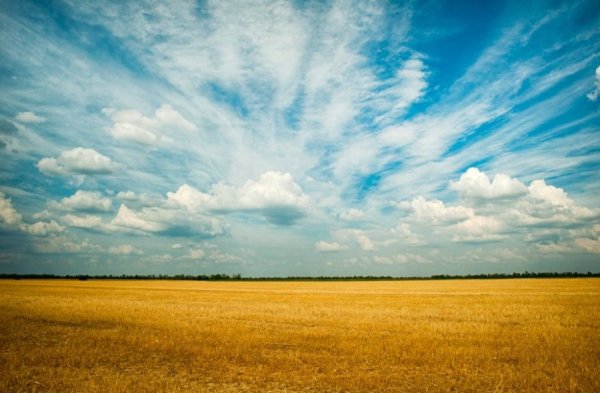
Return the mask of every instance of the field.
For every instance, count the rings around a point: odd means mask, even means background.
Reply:
[[[100,392],[176,391],[229,392],[600,392],[600,278],[584,279],[545,279],[357,282],[245,282],[0,280],[0,391],[7,392]]]

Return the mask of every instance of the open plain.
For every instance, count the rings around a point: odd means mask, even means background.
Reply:
[[[582,279],[524,279],[490,280],[315,282],[240,282],[65,280],[0,280],[0,391],[81,392],[193,391],[206,392],[448,392],[600,392],[600,278]]]

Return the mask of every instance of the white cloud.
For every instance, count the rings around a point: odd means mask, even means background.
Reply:
[[[161,198],[153,197],[145,193],[137,194],[132,191],[121,191],[116,195],[116,199],[122,202],[127,203],[131,205],[142,206],[157,206],[162,203]]]
[[[186,184],[182,185],[176,192],[167,194],[167,205],[182,207],[192,212],[211,211],[217,211],[222,213],[239,211],[246,212],[256,212],[261,214],[270,222],[281,225],[291,224],[304,215],[305,210],[309,204],[309,198],[294,180],[291,174],[279,172],[269,171],[260,176],[259,181],[249,180],[239,187],[235,187],[222,183],[215,184],[208,193],[204,193]]]
[[[424,240],[418,236],[415,235],[410,228],[410,225],[406,223],[401,223],[396,227],[391,230],[392,233],[398,235],[402,240],[404,244],[411,245],[419,245],[426,244]]]
[[[145,214],[139,214],[128,208],[126,205],[122,204],[119,209],[117,214],[111,223],[114,225],[126,228],[147,232],[157,232],[164,231],[168,226],[164,223],[158,222],[144,218]]]
[[[68,214],[61,217],[61,222],[68,226],[77,228],[98,230],[101,231],[106,228],[106,224],[103,221],[101,217],[93,215],[87,215],[79,216]]]
[[[60,202],[54,202],[49,204],[50,207],[57,208],[62,210],[73,211],[107,212],[111,211],[112,203],[110,198],[102,196],[99,192],[95,192],[79,190],[71,196],[63,198]]]
[[[62,226],[53,220],[47,222],[37,222],[33,224],[22,224],[21,229],[26,232],[32,235],[37,236],[46,236],[50,234],[56,233],[60,233],[65,231],[65,227]]]
[[[433,200],[427,200],[421,196],[416,198],[411,202],[411,206],[414,212],[414,217],[419,221],[430,222],[434,224],[451,224],[462,221],[467,220],[475,215],[474,210],[468,207],[460,206],[452,206],[446,207],[443,202],[435,199]]]
[[[354,221],[362,219],[364,216],[364,212],[361,210],[353,208],[351,208],[339,214],[339,218],[342,220],[347,221]]]
[[[421,255],[415,254],[396,254],[398,255],[384,256],[379,255],[377,256],[373,256],[373,262],[377,264],[384,265],[398,265],[410,263],[430,263],[430,260],[426,258]]]
[[[544,180],[535,180],[530,184],[529,189],[530,195],[534,198],[548,203],[554,206],[569,206],[573,204],[573,201],[569,198],[564,190],[550,185],[547,185]]]
[[[179,208],[171,206],[165,203],[163,206],[142,208],[138,210],[134,210],[122,204],[113,220],[109,223],[112,230],[130,230],[145,233],[156,233],[168,236],[186,236],[197,235],[209,237],[223,235],[227,229],[222,220],[200,212],[192,212]]]
[[[19,224],[22,220],[22,216],[16,210],[12,205],[11,199],[5,197],[4,193],[0,192],[0,218],[5,225],[11,226]]]
[[[167,204],[169,205],[182,207],[191,212],[205,211],[216,207],[216,203],[213,196],[199,191],[193,187],[185,184],[178,188],[176,192],[167,192]]]
[[[55,254],[70,253],[76,253],[97,252],[101,250],[101,247],[96,244],[92,243],[87,239],[80,241],[75,240],[64,235],[45,237],[34,243],[34,248],[36,252],[41,253]]]
[[[164,133],[168,133],[173,134],[173,129],[180,129],[188,131],[194,131],[198,128],[169,105],[164,104],[155,111],[154,117],[146,117],[141,112],[134,110],[127,110],[117,111],[112,108],[105,108],[101,111],[113,120],[114,124],[107,130],[115,139],[128,141],[145,145],[154,145],[160,142],[168,142],[173,139]]]
[[[137,201],[138,199],[138,197],[134,192],[130,191],[122,191],[117,194],[116,198],[121,201]]]
[[[128,141],[137,143],[145,145],[153,145],[157,143],[158,137],[153,133],[145,129],[131,124],[125,123],[116,123],[109,129],[109,133],[116,139]]]
[[[361,249],[365,251],[373,251],[375,250],[375,246],[371,239],[365,234],[361,232],[356,232],[355,237],[356,235],[356,240]]]
[[[519,200],[509,211],[510,216],[517,222],[524,225],[574,224],[587,222],[600,217],[600,210],[577,205],[567,194],[563,189],[546,184],[544,180],[534,180],[529,187],[529,193],[526,198]]]
[[[348,248],[347,246],[339,244],[340,243],[334,242],[330,242],[322,241],[322,240],[315,243],[315,247],[316,251],[321,252],[335,252],[344,250]]]
[[[41,123],[46,121],[46,118],[35,114],[36,113],[30,112],[19,112],[15,117],[16,120],[21,122],[24,123]]]
[[[585,238],[577,238],[579,239],[575,239],[575,243],[582,248],[591,253],[596,253],[600,254],[600,238],[593,239]]]
[[[186,257],[192,260],[199,260],[203,259],[206,255],[206,253],[201,249],[197,248],[194,248],[190,249]]]
[[[142,250],[132,245],[128,244],[122,244],[124,245],[113,246],[109,247],[108,251],[110,254],[121,255],[143,255],[144,253]]]
[[[476,168],[469,168],[465,173],[461,175],[460,179],[456,182],[451,182],[451,188],[458,191],[462,197],[473,198],[491,199],[502,198],[514,198],[526,194],[528,190],[526,186],[517,180],[505,174],[496,174],[491,182],[486,174],[480,171]]]
[[[104,156],[93,149],[78,147],[71,150],[63,151],[58,158],[52,158],[46,157],[39,161],[37,165],[40,171],[48,175],[83,175],[106,174],[116,171],[116,166],[109,157]]]
[[[452,240],[455,241],[495,241],[505,239],[509,236],[502,234],[504,228],[503,223],[494,217],[478,216],[474,216],[455,225],[450,228],[455,235]]]
[[[591,101],[596,101],[600,93],[600,66],[598,66],[595,71],[594,88],[594,89],[587,94],[587,98]]]
[[[600,254],[600,224],[596,224],[588,229],[588,237],[580,237],[575,239],[575,244],[580,247],[591,253],[596,253]]]

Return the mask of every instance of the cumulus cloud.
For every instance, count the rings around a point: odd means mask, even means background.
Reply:
[[[195,260],[199,260],[203,259],[206,255],[206,253],[201,249],[197,248],[194,248],[190,249],[187,255],[186,255],[188,259]]]
[[[93,252],[97,252],[103,250],[100,246],[91,242],[87,239],[80,241],[71,238],[63,234],[61,235],[44,237],[34,243],[34,250],[39,253],[48,254],[78,253]]]
[[[65,227],[62,226],[53,220],[47,222],[37,222],[33,224],[22,224],[21,227],[22,230],[34,236],[46,236],[53,233],[60,233],[65,231]]]
[[[421,196],[396,204],[400,209],[413,212],[404,224],[391,231],[402,237],[406,245],[413,241],[418,244],[419,236],[414,235],[407,224],[412,223],[419,234],[427,239],[427,232],[433,231],[439,235],[436,240],[442,242],[449,239],[455,242],[491,242],[517,237],[525,242],[539,244],[555,243],[560,240],[572,242],[571,248],[575,247],[574,239],[582,239],[577,242],[578,246],[589,251],[594,249],[594,235],[587,234],[567,233],[568,228],[588,228],[600,218],[600,209],[590,208],[578,205],[563,189],[547,184],[543,179],[533,180],[528,187],[507,175],[496,175],[491,181],[485,173],[471,167],[456,181],[450,183],[450,188],[459,192],[462,197],[461,204],[447,205],[436,199],[428,200]],[[510,199],[511,205],[494,203],[501,198]],[[490,201],[482,205],[481,200]]]
[[[62,152],[57,158],[46,157],[39,161],[37,165],[40,171],[47,175],[85,175],[108,174],[116,171],[116,166],[110,158],[99,153],[93,149],[78,147],[71,150]]]
[[[33,112],[32,112],[26,111],[28,112],[22,112],[18,113],[15,117],[16,120],[23,123],[41,123],[46,121],[46,118],[38,115]]]
[[[586,222],[600,217],[600,211],[597,209],[593,209],[577,205],[568,195],[563,189],[546,184],[544,180],[534,180],[528,188],[529,192],[528,196],[517,202],[509,211],[510,216],[517,222],[523,225],[535,226],[536,225],[563,224],[567,225]]]
[[[110,254],[121,255],[143,255],[144,253],[142,250],[130,244],[122,244],[124,245],[113,246],[109,247],[108,251]]]
[[[101,111],[112,119],[114,123],[107,131],[116,139],[127,141],[145,145],[154,145],[160,142],[167,142],[171,140],[170,136],[164,135],[164,131],[170,131],[174,128],[190,131],[197,130],[197,127],[169,105],[164,104],[156,110],[153,117],[146,117],[141,112],[134,110],[126,110],[118,111],[112,108],[105,108]]]
[[[249,180],[240,187],[219,183],[213,186],[209,193],[204,193],[186,184],[182,185],[176,192],[167,194],[167,204],[182,207],[192,212],[207,211],[216,211],[221,213],[236,212],[255,212],[261,214],[269,221],[278,225],[290,225],[305,215],[305,210],[309,204],[309,198],[294,180],[291,174],[273,171],[269,171],[260,176],[258,180]]]
[[[330,242],[322,241],[322,240],[315,243],[315,247],[316,251],[321,252],[334,252],[341,251],[347,249],[347,246],[339,244],[340,243],[334,242]]]
[[[365,234],[361,232],[358,232],[354,235],[356,236],[356,240],[360,248],[365,251],[373,251],[375,250],[375,246],[372,240]]]
[[[412,231],[409,224],[405,223],[401,223],[396,227],[391,230],[392,233],[400,237],[404,244],[411,245],[418,245],[425,244],[425,241],[421,238],[415,235]]]
[[[222,235],[226,232],[226,226],[222,221],[215,217],[195,212],[189,212],[183,209],[179,209],[167,206],[154,207],[150,208],[143,208],[136,211],[122,204],[119,209],[117,214],[111,222],[110,225],[116,229],[129,230],[145,233],[154,233],[169,236],[197,236],[210,237]]]
[[[600,238],[593,239],[585,238],[577,238],[579,239],[575,239],[576,244],[587,251],[591,253],[595,253],[600,254]]]
[[[446,206],[442,201],[434,199],[432,200],[427,200],[421,196],[414,199],[413,200],[410,205],[414,212],[414,217],[419,221],[431,222],[435,224],[451,224],[465,220],[474,216],[475,214],[473,209],[465,206]]]
[[[12,200],[6,197],[4,193],[0,192],[0,219],[2,223],[8,226],[12,226],[17,225],[21,223],[22,217],[12,205]]]
[[[459,192],[462,197],[488,199],[511,198],[517,197],[526,194],[528,190],[526,186],[517,180],[505,174],[496,174],[491,182],[487,175],[476,168],[470,168],[462,175],[459,180],[451,183],[451,188]]]
[[[595,71],[594,88],[594,89],[587,94],[587,98],[591,101],[597,101],[598,97],[600,93],[600,66],[598,66]]]
[[[451,231],[455,233],[455,235],[452,240],[457,242],[464,241],[468,242],[489,241],[496,241],[505,239],[508,237],[502,233],[504,229],[503,223],[494,217],[480,216],[474,216],[451,227]]]
[[[430,263],[430,260],[426,258],[421,255],[415,254],[396,254],[398,255],[384,256],[373,256],[372,260],[374,263],[382,265],[398,265],[410,263]]]
[[[529,187],[529,191],[531,196],[536,199],[542,201],[546,202],[554,206],[568,206],[573,204],[573,201],[568,197],[566,192],[559,188],[546,184],[544,180],[534,180]]]
[[[61,222],[66,225],[77,228],[86,229],[96,230],[101,231],[104,229],[106,224],[103,221],[101,217],[94,215],[86,215],[80,216],[68,214],[61,217]]]
[[[71,196],[63,198],[60,202],[54,202],[49,204],[50,207],[57,208],[62,210],[73,211],[106,212],[110,212],[112,206],[112,202],[110,198],[102,196],[99,192],[95,192],[79,190]]]
[[[138,197],[134,192],[130,191],[122,191],[117,194],[116,198],[121,201],[137,201],[138,199]]]
[[[116,216],[112,221],[113,226],[114,225],[145,232],[158,232],[163,231],[167,228],[167,224],[146,218],[143,216],[148,216],[148,212],[137,213],[130,209],[124,204],[120,206],[120,207]]]

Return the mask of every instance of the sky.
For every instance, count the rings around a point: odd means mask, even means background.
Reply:
[[[168,1],[21,1],[0,1],[0,273],[107,274],[239,274],[246,276],[335,275],[417,275],[539,271],[600,271],[600,3],[596,1]]]

